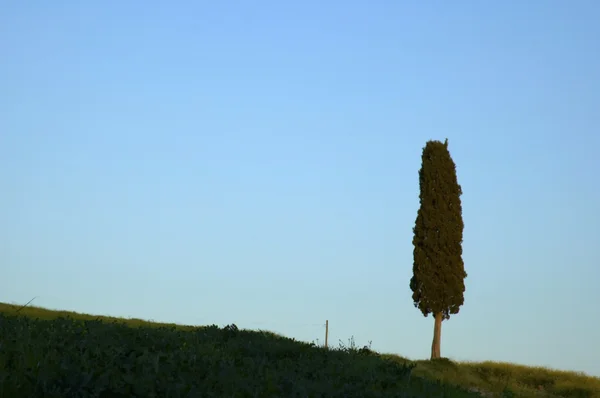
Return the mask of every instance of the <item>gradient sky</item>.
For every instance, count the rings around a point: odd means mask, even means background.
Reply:
[[[330,346],[354,336],[357,344],[417,359],[429,357],[434,322],[413,307],[409,282],[412,272],[412,231],[418,207],[418,169],[426,140],[447,138],[463,191],[464,257],[467,273],[465,303],[460,313],[443,324],[442,355],[458,360],[496,360],[582,371],[599,376],[600,232],[600,156],[600,1],[526,1],[249,1],[195,2],[109,1],[73,2],[4,2],[0,8],[0,301],[34,305],[85,312],[193,324],[236,324],[240,327],[272,330],[301,340],[324,342],[324,320],[330,320]]]

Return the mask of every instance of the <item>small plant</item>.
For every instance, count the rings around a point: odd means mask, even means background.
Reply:
[[[348,340],[348,345],[345,344],[339,339],[338,350],[343,352],[355,354],[368,355],[374,354],[371,348],[372,344],[372,341],[369,341],[368,345],[364,345],[362,348],[358,348],[355,342],[354,336],[351,336]]]
[[[240,330],[238,328],[235,324],[231,324],[226,326],[223,328],[224,331],[235,334],[236,333]]]
[[[357,351],[355,342],[354,337],[355,336],[351,336],[348,340],[348,345],[344,344],[341,339],[340,341],[339,339],[338,350],[345,352],[353,353],[353,352]]]

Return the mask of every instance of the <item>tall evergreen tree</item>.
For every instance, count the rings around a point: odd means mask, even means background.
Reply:
[[[431,359],[440,358],[441,333],[442,321],[449,319],[451,314],[457,314],[464,301],[465,279],[467,275],[462,257],[462,242],[464,225],[462,217],[461,188],[457,181],[456,166],[448,150],[448,139],[444,142],[429,140],[422,151],[422,165],[419,172],[420,204],[415,224],[413,241],[414,249],[413,276],[410,281],[414,304],[426,317],[431,313],[435,320],[431,355]]]

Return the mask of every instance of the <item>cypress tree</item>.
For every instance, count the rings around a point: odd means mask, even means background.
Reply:
[[[410,283],[414,305],[426,316],[432,314],[435,320],[431,355],[431,359],[440,358],[441,333],[442,321],[449,319],[451,314],[457,314],[464,301],[465,279],[467,275],[462,257],[462,242],[464,225],[463,221],[461,200],[462,190],[457,180],[455,164],[448,150],[448,139],[444,142],[429,140],[422,151],[422,164],[419,172],[420,204],[415,224],[413,242],[414,249],[413,274]]]

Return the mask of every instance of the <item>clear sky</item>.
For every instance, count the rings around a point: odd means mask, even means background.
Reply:
[[[442,355],[458,360],[497,360],[583,371],[600,376],[599,314],[600,294],[600,156],[600,1],[315,1],[72,1],[52,2],[4,2],[0,9],[0,301],[24,304],[36,295],[35,306],[191,324],[236,324],[240,327],[272,330],[301,340],[324,342],[324,320],[329,319],[331,346],[354,336],[357,344],[418,359],[429,357],[434,322],[413,307],[409,282],[412,272],[412,231],[418,207],[418,169],[426,140],[447,138],[463,191],[464,257],[467,273],[465,303],[459,314],[443,324]]]

